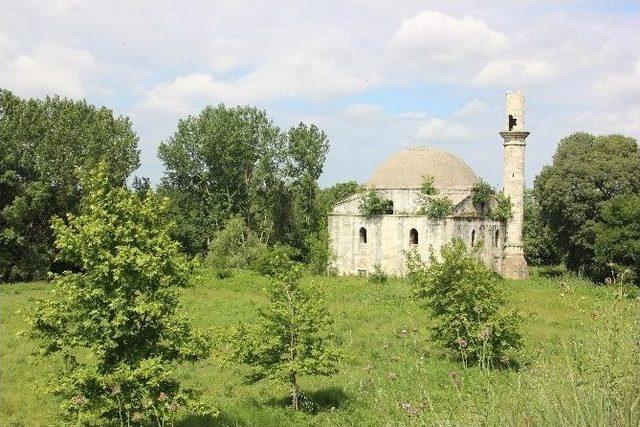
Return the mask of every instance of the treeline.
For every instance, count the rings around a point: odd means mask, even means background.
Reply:
[[[170,200],[168,216],[174,225],[172,237],[180,242],[185,253],[207,259],[208,250],[224,243],[225,239],[242,239],[245,246],[254,241],[253,253],[264,255],[271,247],[284,247],[292,258],[312,265],[317,272],[324,269],[329,259],[326,228],[326,214],[334,202],[359,190],[355,181],[320,190],[317,181],[322,172],[329,144],[326,134],[313,124],[301,123],[285,131],[277,127],[264,111],[248,106],[231,108],[221,105],[207,107],[198,114],[179,121],[177,129],[171,137],[159,145],[158,154],[165,167],[164,175],[155,193]],[[94,169],[101,160],[107,161],[109,181],[114,187],[122,186],[139,165],[138,138],[128,118],[116,115],[109,109],[58,97],[25,100],[3,89],[0,93],[0,259],[0,280],[7,281],[42,279],[50,271],[61,271],[68,267],[56,259],[51,222],[52,217],[64,217],[66,213],[78,213],[84,192],[80,180],[81,172]],[[234,248],[227,248],[215,259],[229,268],[248,260],[228,257]],[[133,189],[140,194],[153,190],[148,179],[135,177],[132,182]]]
[[[525,255],[531,265],[547,265],[564,263],[569,270],[588,277],[597,282],[638,282],[640,278],[640,151],[635,139],[620,135],[609,135],[597,136],[587,133],[575,133],[561,140],[558,146],[551,165],[547,165],[535,179],[534,188],[526,192],[524,233]]]

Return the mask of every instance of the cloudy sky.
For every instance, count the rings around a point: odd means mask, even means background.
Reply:
[[[224,1],[170,1],[0,0],[0,85],[26,98],[54,94],[85,99],[131,117],[141,140],[142,166],[135,174],[158,180],[162,175],[162,164],[156,157],[156,146],[174,132],[178,119],[198,112],[205,104],[251,104],[264,108],[279,126],[286,128],[302,120],[316,123],[330,135],[331,147],[322,181],[324,185],[351,179],[365,181],[377,164],[390,154],[406,146],[433,145],[461,154],[476,171],[495,185],[500,185],[501,139],[497,133],[503,126],[504,91],[523,88],[527,97],[527,126],[531,132],[527,148],[527,178],[529,182],[549,162],[560,137],[579,130],[601,133],[618,132],[640,138],[640,0],[624,1],[555,0],[409,1]]]

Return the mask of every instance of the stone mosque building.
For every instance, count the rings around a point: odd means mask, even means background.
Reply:
[[[480,255],[485,262],[506,277],[518,279],[527,277],[527,265],[524,257],[522,240],[525,142],[529,132],[525,131],[524,96],[523,91],[513,91],[506,94],[505,130],[499,133],[503,140],[504,155],[503,164],[503,192],[511,200],[512,218],[506,221],[493,220],[482,214],[472,202],[472,188],[478,179],[474,171],[457,155],[433,148],[411,148],[395,153],[376,169],[367,185],[391,201],[389,213],[368,218],[360,213],[359,206],[364,193],[358,193],[336,204],[329,215],[328,224],[332,248],[335,257],[332,267],[336,273],[346,275],[368,275],[378,266],[387,274],[402,275],[406,272],[406,251],[417,250],[424,260],[428,260],[431,253],[439,254],[440,248],[455,238],[461,239],[471,247],[481,244]],[[454,206],[453,213],[443,219],[432,219],[418,213],[421,206],[421,185],[424,177],[433,177],[439,197],[448,197]]]

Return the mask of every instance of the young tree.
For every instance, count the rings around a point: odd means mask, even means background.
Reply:
[[[498,275],[484,264],[474,253],[470,253],[462,240],[455,240],[441,248],[440,259],[432,254],[429,263],[425,264],[416,252],[407,253],[408,279],[414,289],[414,293],[417,298],[425,301],[434,319],[433,334],[434,338],[467,362],[477,362],[484,368],[496,365],[505,365],[509,363],[513,352],[521,347],[522,341],[520,330],[521,318],[517,313],[506,308],[502,289],[504,282]]]
[[[545,166],[534,182],[535,196],[540,205],[540,213],[543,223],[548,226],[553,236],[555,244],[563,256],[569,269],[597,277],[597,265],[594,259],[594,246],[595,238],[593,224],[598,221],[600,209],[604,202],[619,194],[640,192],[640,154],[638,144],[634,139],[620,135],[595,136],[587,133],[575,133],[560,141],[551,166]]]
[[[109,160],[108,172],[110,185],[122,185],[131,172],[139,166],[138,139],[128,118],[116,115],[106,107],[98,108],[81,101],[74,101],[58,97],[48,97],[40,100],[19,98],[6,90],[0,90],[0,281],[37,279],[45,276],[55,256],[50,220],[52,216],[77,212],[83,189],[79,182],[79,173],[90,169],[103,159]]]
[[[187,286],[192,265],[181,255],[179,245],[170,239],[165,213],[167,201],[149,194],[142,198],[122,186],[111,189],[107,165],[103,162],[97,169],[84,177],[82,183],[85,194],[80,215],[68,214],[66,222],[56,216],[52,222],[60,258],[75,269],[54,277],[52,296],[46,300],[38,301],[29,319],[32,326],[31,336],[39,340],[45,354],[64,352],[65,364],[55,388],[64,399],[64,411],[79,424],[131,423],[142,424],[151,419],[161,422],[192,401],[193,393],[182,388],[172,370],[178,362],[199,360],[208,354],[208,343],[204,336],[192,330],[187,319],[181,315],[178,300],[178,288]]]
[[[540,206],[535,197],[534,192],[530,189],[526,189],[524,195],[524,213],[523,234],[524,252],[528,265],[551,265],[560,263],[561,259],[557,249],[548,225],[543,223],[541,217]]]
[[[360,201],[359,210],[360,214],[369,218],[380,215],[393,213],[393,206],[392,201],[385,198],[381,193],[374,189],[371,189],[365,193]]]
[[[281,255],[275,260],[274,281],[269,290],[270,296],[268,305],[259,310],[259,319],[256,324],[241,326],[232,336],[233,351],[232,359],[250,365],[253,369],[253,375],[256,380],[270,378],[287,383],[290,387],[293,409],[300,410],[299,398],[300,394],[299,379],[300,375],[330,375],[336,372],[339,359],[335,337],[332,332],[332,320],[321,300],[319,293],[314,289],[301,287],[299,283],[302,267],[298,264],[293,262],[285,255]]]

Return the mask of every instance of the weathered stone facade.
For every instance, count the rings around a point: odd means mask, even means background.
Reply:
[[[402,275],[406,273],[406,251],[415,250],[427,261],[432,254],[438,256],[441,247],[457,237],[471,246],[479,247],[482,260],[509,278],[526,278],[527,267],[522,248],[523,198],[524,187],[524,157],[525,139],[528,134],[524,129],[524,95],[519,91],[507,93],[507,109],[506,130],[500,133],[504,140],[504,159],[503,166],[504,192],[511,200],[513,218],[505,222],[490,219],[471,202],[472,188],[478,178],[470,167],[460,158],[450,153],[430,148],[419,148],[404,150],[395,154],[375,170],[368,186],[377,190],[393,203],[393,213],[368,218],[360,214],[359,209],[362,193],[357,194],[338,203],[329,215],[328,224],[332,249],[336,257],[331,267],[339,274],[368,275],[378,266],[387,274]],[[432,176],[440,197],[444,196],[450,199],[454,207],[453,213],[444,219],[434,220],[418,213],[421,206],[420,184],[425,176]]]

